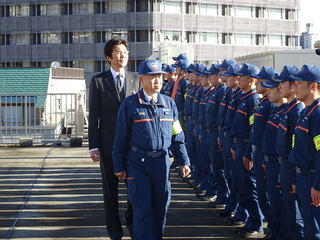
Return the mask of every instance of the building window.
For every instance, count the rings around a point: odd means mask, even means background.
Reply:
[[[232,6],[230,5],[222,5],[222,16],[231,16],[232,14],[231,15]]]
[[[259,34],[257,35],[255,41],[256,39],[256,45],[260,45],[261,46],[265,45],[266,41],[266,35]]]
[[[282,10],[280,9],[270,8],[269,11],[269,19],[275,19],[279,20],[282,19]]]
[[[30,35],[28,34],[12,34],[11,36],[10,34],[9,44],[12,45],[26,45],[30,44]]]
[[[270,35],[269,38],[269,46],[282,46],[282,36],[276,35]]]
[[[127,40],[127,34],[128,36],[127,31],[123,30],[119,30],[115,29],[114,31],[106,31],[105,34],[105,38],[108,42],[108,40],[115,37],[116,38],[120,38],[126,40]]]
[[[58,4],[49,4],[47,5],[41,5],[40,10],[40,15],[61,15],[61,6]]]
[[[296,20],[297,18],[297,14],[296,10],[292,9],[285,9],[285,19],[290,20]]]
[[[169,2],[167,1],[163,4],[165,4],[164,11],[166,13],[182,13],[182,3],[180,2]]]
[[[200,14],[203,15],[216,15],[214,16],[218,15],[218,6],[214,4],[201,4],[200,7]]]
[[[84,69],[85,72],[94,72],[94,62],[90,61],[73,61],[73,64],[72,64],[74,68],[80,68]]]
[[[127,11],[127,1],[119,1],[115,2],[109,2],[105,4],[105,12],[120,13],[128,12]]]
[[[201,32],[201,37],[200,42],[203,43],[217,44],[218,42],[218,37],[217,33],[215,33],[203,32],[202,34]]]
[[[181,41],[182,39],[182,33],[178,31],[164,31],[165,40],[166,39],[170,41]]]
[[[222,44],[232,44],[232,34],[230,33],[222,33]]]
[[[256,7],[255,10],[255,17],[258,18],[264,18],[265,17],[265,13],[266,9],[262,7]]]
[[[73,14],[93,14],[94,12],[94,10],[93,3],[73,3],[72,7],[73,9]]]
[[[29,16],[29,5],[21,5],[19,4],[15,6],[10,6],[9,12],[10,14],[10,16]]]
[[[188,2],[187,1],[185,5],[186,9],[185,7],[185,12],[188,14],[196,14],[196,9],[195,11],[196,7],[196,3]]]
[[[59,33],[41,33],[40,40],[42,44],[60,44],[61,42],[61,34]]]
[[[252,16],[252,11],[251,7],[240,6],[236,6],[235,13],[236,17],[251,18]]]
[[[186,32],[187,43],[196,43],[197,41],[197,32]]]
[[[236,35],[235,44],[240,45],[252,45],[252,38],[251,34],[238,34]]]
[[[93,43],[93,33],[91,32],[81,32],[77,33],[73,33],[73,43]]]

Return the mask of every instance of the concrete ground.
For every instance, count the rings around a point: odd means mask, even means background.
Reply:
[[[83,147],[73,148],[63,145],[58,147],[53,145],[35,146],[27,148],[13,147],[0,147],[0,239],[30,240],[93,239],[109,239],[105,228],[99,165],[91,161],[86,143]],[[164,239],[172,240],[179,239],[185,240],[226,239],[239,239],[233,232],[233,227],[225,225],[223,219],[215,216],[215,210],[209,207],[209,203],[198,200],[192,192],[173,170],[172,175],[172,200],[168,214],[165,235]],[[121,183],[120,200],[121,214],[123,215],[126,203],[125,185]],[[125,235],[123,239],[129,239],[127,230],[124,226]]]

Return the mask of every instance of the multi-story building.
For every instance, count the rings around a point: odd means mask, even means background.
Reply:
[[[316,30],[312,23],[307,23],[306,26],[306,31],[301,33],[300,40],[300,45],[302,49],[310,49],[314,48],[314,43],[318,40],[320,40],[320,37],[318,33],[316,33]]]
[[[48,67],[52,61],[59,61],[62,67],[78,67],[85,69],[87,79],[97,72],[104,71],[107,65],[103,52],[103,47],[106,41],[115,35],[128,40],[130,45],[130,61],[127,69],[135,71],[139,63],[149,57],[153,58],[157,57],[166,62],[172,61],[171,57],[183,52],[188,54],[193,61],[209,64],[228,58],[272,50],[284,50],[300,48],[298,41],[300,35],[299,24],[299,16],[300,0],[181,0],[131,0],[125,1],[114,0],[0,0],[0,67]]]

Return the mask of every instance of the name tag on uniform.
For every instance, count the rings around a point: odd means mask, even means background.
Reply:
[[[165,115],[168,115],[170,113],[170,109],[163,109]]]
[[[139,112],[139,116],[144,116],[145,114],[145,112]]]

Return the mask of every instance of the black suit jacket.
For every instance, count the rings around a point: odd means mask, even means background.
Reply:
[[[110,70],[109,70],[93,77],[90,84],[89,107],[89,149],[98,148],[102,157],[111,157],[112,155],[113,144],[117,119],[117,114],[121,103],[119,95],[114,82],[114,79]],[[125,88],[126,91],[125,96],[129,96],[138,92],[140,84],[136,73],[126,71],[125,79],[126,83]]]

